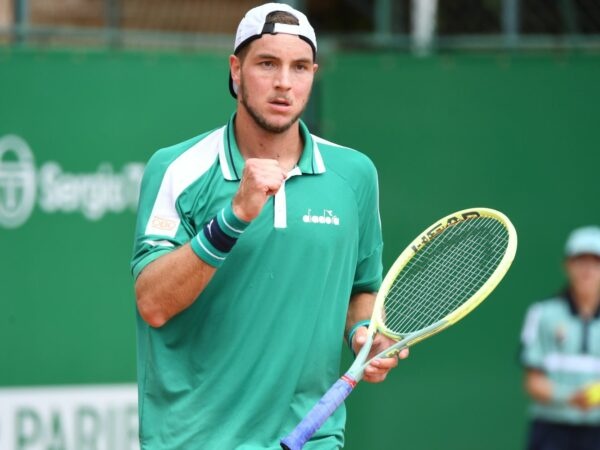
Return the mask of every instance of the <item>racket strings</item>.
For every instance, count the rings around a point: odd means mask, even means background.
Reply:
[[[394,294],[398,299],[401,294],[407,296],[410,300],[404,303],[397,302],[400,307],[397,311],[397,316],[401,321],[394,327],[406,329],[413,329],[407,323],[415,320],[415,316],[420,315],[424,318],[429,318],[439,316],[443,317],[456,308],[455,302],[435,302],[435,293],[448,292],[451,286],[450,280],[446,278],[442,278],[436,281],[433,277],[438,276],[440,272],[434,273],[442,269],[434,262],[431,266],[431,270],[426,272],[422,279],[412,280],[413,283],[428,287],[418,295],[418,288],[414,287],[404,293],[399,288]],[[463,276],[457,280],[463,286],[469,281]],[[464,269],[464,265],[459,262],[457,266],[459,270]]]
[[[432,323],[444,316],[459,306],[460,302],[455,300],[461,296],[449,296],[450,283],[448,278],[439,277],[441,268],[435,262],[430,265],[431,270],[424,272],[421,271],[416,278],[410,281],[428,287],[420,293],[415,287],[405,292],[405,296],[410,301],[402,303],[396,302],[400,307],[396,307],[398,320],[396,320],[397,324],[392,324],[388,321],[396,330],[418,329],[426,326],[429,321]],[[471,280],[460,275],[464,275],[459,270],[464,270],[464,264],[455,264],[459,271],[454,271],[459,275],[454,279],[461,286],[468,286]],[[402,293],[402,289],[395,289],[399,292],[393,292],[397,299]],[[438,301],[443,294],[446,301]],[[388,311],[392,308],[386,307]]]
[[[401,320],[397,325],[403,327],[410,319],[414,320],[415,314],[421,311],[423,318],[427,320],[438,315],[442,318],[462,303],[459,296],[445,297],[453,301],[439,302],[439,294],[448,291],[449,279],[453,279],[453,287],[458,282],[458,286],[470,286],[474,278],[472,271],[466,261],[476,261],[481,253],[481,248],[473,247],[473,237],[465,232],[462,237],[463,243],[459,248],[455,248],[454,259],[454,277],[440,277],[441,271],[446,269],[438,265],[441,261],[446,268],[449,262],[447,257],[435,259],[428,261],[424,252],[419,258],[416,266],[422,266],[419,262],[427,261],[430,271],[419,271],[418,275],[426,274],[414,284],[412,289],[407,292],[410,300],[404,303],[398,303],[405,308],[398,309]],[[430,253],[435,250],[439,255],[442,241],[437,240],[430,249]],[[461,242],[456,237],[448,234],[445,241]],[[419,285],[428,287],[422,290],[421,294],[417,296]],[[469,258],[465,260],[465,253],[469,248],[476,251],[466,254]],[[451,234],[457,234],[457,230],[453,229]],[[397,281],[397,286],[407,286],[401,284]],[[446,244],[445,249],[451,248]],[[432,293],[438,294],[435,298]]]
[[[503,224],[492,218],[480,217],[464,221],[445,229],[422,248],[415,255],[400,272],[387,295],[384,306],[384,321],[387,328],[400,335],[424,328],[440,320],[459,307],[474,295],[496,269],[503,257],[508,245],[508,233]]]
[[[422,253],[417,255],[411,263],[412,267],[412,272],[405,271],[402,277],[399,277],[394,285],[394,297],[398,297],[399,293],[408,286],[409,288],[407,292],[410,298],[406,306],[410,307],[418,303],[419,297],[414,295],[417,290],[423,290],[423,286],[431,291],[435,288],[444,288],[450,281],[446,278],[440,278],[440,263],[446,262],[441,258],[435,259],[427,258],[428,255]],[[463,248],[457,247],[455,256],[456,266],[460,272],[466,264],[463,261],[464,257],[459,252],[464,252]],[[439,242],[436,241],[431,244],[430,253],[439,250]],[[411,284],[404,284],[411,275],[413,279]],[[466,239],[465,244],[470,244],[470,238]],[[433,282],[438,278],[437,285]],[[428,294],[427,289],[423,293]],[[423,305],[428,307],[428,304]]]
[[[446,301],[439,301],[439,294],[449,293],[450,280],[452,280],[452,286],[467,287],[472,286],[477,274],[470,269],[470,263],[479,261],[481,254],[481,248],[474,247],[473,237],[465,234],[464,240],[461,246],[455,249],[454,260],[454,277],[439,277],[442,270],[447,270],[437,264],[441,261],[447,266],[448,260],[438,259],[429,264],[430,271],[426,272],[424,279],[419,281],[422,286],[427,286],[420,296],[415,295],[417,291],[417,283],[412,290],[408,291],[411,301],[405,304],[406,307],[399,310],[399,316],[403,319],[398,326],[405,326],[408,320],[414,319],[415,313],[420,311],[416,308],[418,304],[425,320],[438,316],[443,317],[461,305],[461,296],[454,295],[450,297],[446,295]],[[476,251],[466,255],[469,259],[465,259],[465,251],[470,248]],[[440,245],[436,243],[436,248],[432,247],[431,250],[440,251]],[[476,290],[472,292],[466,292],[466,298],[470,297]],[[438,294],[437,296],[432,296],[432,292]],[[438,280],[432,279],[433,274]],[[456,236],[450,240],[456,241]],[[423,298],[428,301],[423,302]]]

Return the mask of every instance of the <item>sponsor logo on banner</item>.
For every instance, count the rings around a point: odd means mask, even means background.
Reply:
[[[13,450],[46,450],[50,449],[71,450],[87,449],[102,450],[139,450],[137,411],[137,387],[133,384],[129,385],[116,385],[4,388],[0,389],[0,449]]]
[[[13,134],[0,137],[0,227],[9,228],[17,228],[25,224],[30,217],[36,204],[43,213],[81,213],[87,220],[94,221],[102,219],[107,213],[121,213],[128,210],[135,211],[138,202],[139,188],[145,164],[137,162],[126,163],[118,172],[110,163],[102,162],[94,173],[72,173],[65,170],[58,162],[48,161],[36,168],[34,155],[26,140]]]
[[[29,217],[34,207],[36,188],[35,165],[33,155],[27,143],[18,136],[8,135],[0,139],[0,225],[6,228],[16,228],[23,224]],[[14,158],[10,160],[10,152]]]

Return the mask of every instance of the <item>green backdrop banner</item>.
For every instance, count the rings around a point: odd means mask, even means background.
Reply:
[[[391,53],[325,55],[320,62],[319,85],[310,112],[324,138],[365,151],[379,167],[386,267],[414,236],[444,214],[477,205],[500,209],[514,221],[520,240],[516,261],[503,283],[475,313],[456,327],[416,347],[384,385],[361,385],[348,401],[348,449],[477,450],[522,449],[526,420],[526,399],[522,391],[522,376],[517,357],[520,328],[526,306],[557,291],[564,283],[561,265],[563,244],[570,228],[600,222],[598,171],[600,163],[600,83],[600,54],[452,54],[421,58]],[[227,91],[227,54],[178,54],[0,49],[0,277],[2,313],[0,317],[0,387],[127,383],[135,381],[135,334],[133,289],[129,266],[138,185],[145,161],[155,150],[224,124],[235,106]]]

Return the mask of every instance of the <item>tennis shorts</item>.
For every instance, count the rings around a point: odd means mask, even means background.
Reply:
[[[527,450],[600,450],[600,425],[575,425],[555,423],[539,420],[534,420],[531,425]]]

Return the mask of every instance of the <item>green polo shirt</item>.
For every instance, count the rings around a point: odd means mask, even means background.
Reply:
[[[524,325],[522,335],[523,352],[521,356],[524,367],[542,370],[553,384],[553,400],[547,404],[533,402],[531,410],[533,417],[553,422],[580,425],[600,425],[600,408],[583,411],[569,405],[568,400],[574,393],[590,383],[600,381],[600,308],[590,320],[584,320],[579,316],[572,300],[567,295],[536,303],[529,308]]]
[[[380,286],[382,245],[378,203],[377,171],[365,155],[311,135],[303,123],[299,124],[304,146],[301,158],[276,197],[269,200],[258,217],[250,224],[206,288],[192,305],[158,329],[151,328],[137,315],[140,436],[142,449],[181,450],[279,449],[279,440],[288,433],[339,376],[340,354],[348,302],[352,293],[374,291]],[[149,161],[142,183],[132,265],[135,278],[149,262],[188,242],[226,205],[237,191],[244,164],[233,134],[234,115],[226,126],[157,152]],[[340,448],[343,443],[345,410],[340,407],[305,447],[309,450]]]

